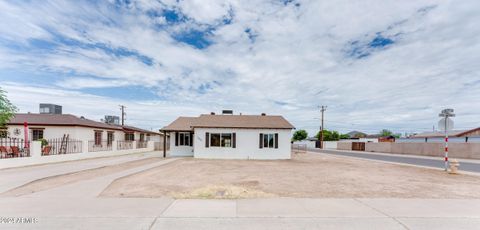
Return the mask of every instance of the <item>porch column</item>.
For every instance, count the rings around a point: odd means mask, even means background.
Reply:
[[[163,157],[166,158],[166,154],[167,142],[166,144],[167,140],[167,133],[164,129],[163,134]]]

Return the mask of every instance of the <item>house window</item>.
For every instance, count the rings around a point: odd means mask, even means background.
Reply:
[[[148,134],[146,136],[146,141],[150,141],[151,140],[151,136],[152,135]]]
[[[215,147],[232,147],[232,133],[211,133],[210,136],[210,146]]]
[[[114,132],[108,132],[107,135],[107,143],[108,145],[112,145],[112,144],[114,140]]]
[[[213,133],[211,134],[210,135],[210,146],[215,147],[220,147],[220,134],[218,133]]]
[[[140,136],[140,140],[141,142],[145,141],[145,134],[141,133]]]
[[[95,145],[101,145],[102,143],[102,131],[95,131],[94,134],[94,139]]]
[[[260,142],[259,144],[260,148],[278,148],[278,133],[261,133],[260,136]]]
[[[191,138],[190,133],[179,132],[177,136],[178,138],[177,142],[179,146],[190,146],[190,144]]]
[[[221,136],[221,144],[220,142],[221,147],[231,147],[232,143],[232,134],[230,133],[222,133]]]
[[[40,113],[48,113],[46,114],[50,113],[50,108],[48,107],[44,107],[40,108]]]
[[[125,133],[125,141],[134,141],[134,133]]]
[[[32,140],[35,141],[42,139],[43,139],[44,134],[44,130],[42,129],[32,129]]]

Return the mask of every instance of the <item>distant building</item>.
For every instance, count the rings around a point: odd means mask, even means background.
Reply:
[[[107,115],[105,115],[105,119],[104,122],[108,124],[117,125],[121,124],[120,123],[120,119],[119,116]]]
[[[58,105],[52,104],[41,103],[39,106],[39,113],[42,114],[62,114],[62,106]]]
[[[359,131],[352,131],[346,134],[349,135],[350,138],[363,138],[367,136],[367,134]]]
[[[454,130],[448,131],[448,135],[451,137],[471,137],[480,136],[480,127],[476,128],[467,130]],[[445,136],[445,132],[441,131],[438,131],[434,132],[427,132],[416,134],[410,137],[411,138],[434,138],[443,137]]]

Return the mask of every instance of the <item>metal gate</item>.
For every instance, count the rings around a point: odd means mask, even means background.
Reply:
[[[365,142],[352,142],[352,150],[357,151],[365,151]]]

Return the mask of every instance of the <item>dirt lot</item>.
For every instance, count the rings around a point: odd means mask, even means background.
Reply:
[[[137,160],[119,164],[81,171],[73,173],[49,177],[34,181],[19,187],[6,192],[0,194],[0,197],[19,196],[46,190],[69,184],[84,180],[92,179],[101,176],[103,176],[126,170],[148,164],[149,164],[163,160],[160,158],[146,158],[148,159]]]
[[[465,175],[451,175],[439,170],[435,170],[355,159],[316,154],[298,154],[291,160],[270,161],[234,160],[205,160],[189,158],[183,159],[114,181],[110,186],[103,191],[102,196],[113,197],[156,197],[169,196],[177,198],[220,198],[285,197],[345,198],[480,198],[480,177]]]

